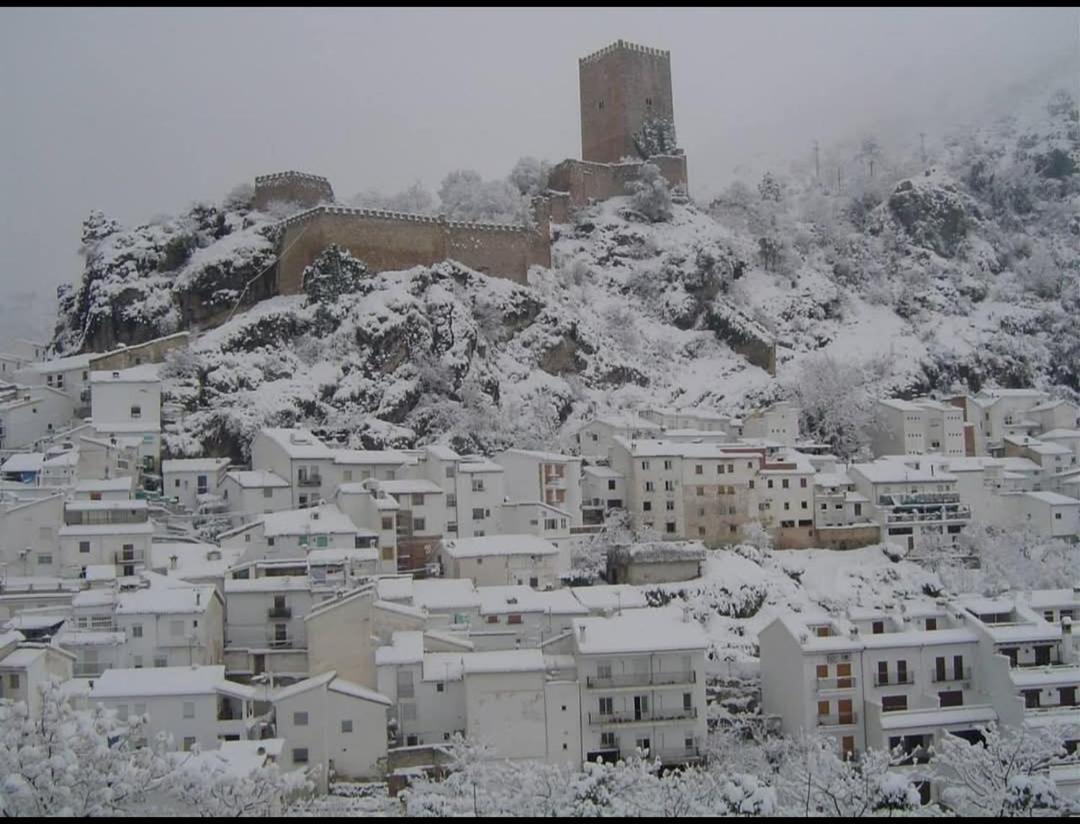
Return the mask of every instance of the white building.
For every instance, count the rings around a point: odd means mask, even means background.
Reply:
[[[933,453],[959,457],[966,455],[964,436],[964,413],[963,408],[924,398],[913,401],[894,399],[879,399],[877,405],[879,426],[873,431],[872,447],[874,455],[917,455]]]
[[[67,428],[74,417],[75,403],[66,393],[46,386],[25,387],[0,385],[0,449],[6,450],[35,446],[41,440],[49,437]]]
[[[605,416],[596,418],[583,426],[573,435],[574,443],[580,455],[604,458],[608,458],[615,437],[621,437],[630,440],[641,438],[659,438],[664,430],[660,424],[648,419],[645,415]]]
[[[63,494],[54,494],[49,496],[23,502],[0,502],[0,561],[4,564],[5,576],[27,577],[41,575],[55,575],[61,564],[61,555],[58,545],[58,533],[63,524],[64,498]]]
[[[799,417],[802,410],[796,405],[787,401],[776,403],[764,409],[753,411],[744,416],[742,425],[741,438],[760,438],[770,440],[789,447],[794,447],[799,438]]]
[[[534,535],[512,534],[470,538],[448,539],[439,544],[435,557],[443,577],[471,579],[477,586],[494,585],[526,585],[536,589],[552,589],[560,586],[562,575],[570,572],[556,546]]]
[[[329,778],[356,780],[382,778],[387,750],[387,711],[393,702],[386,696],[337,676],[336,672],[330,671],[282,689],[273,695],[276,733],[287,741],[282,769],[320,767],[318,780],[322,791],[326,790]]]
[[[595,525],[603,523],[608,512],[615,509],[623,509],[626,504],[626,481],[622,474],[608,466],[600,465],[585,465],[582,471],[582,522],[586,525]]]
[[[225,654],[230,674],[258,674],[268,672],[280,677],[297,678],[308,674],[307,638],[304,618],[315,604],[314,585],[307,575],[264,575],[259,577],[226,579],[224,584],[228,609]]]
[[[505,481],[503,467],[485,458],[465,457],[458,462],[455,475],[455,493],[453,499],[455,518],[450,522],[448,513],[447,533],[451,536],[455,534],[462,539],[502,533],[502,505],[505,499]],[[449,510],[451,502],[448,498],[447,504]]]
[[[54,559],[56,574],[68,577],[84,577],[86,567],[107,564],[116,566],[120,575],[133,575],[145,567],[155,526],[149,519],[147,502],[143,500],[69,500],[64,504],[63,525],[58,531],[59,553]]]
[[[580,692],[581,759],[615,761],[641,748],[668,765],[701,761],[706,734],[705,654],[709,641],[697,622],[675,618],[672,610],[631,610],[617,616],[575,619],[574,624],[574,652]]]
[[[939,538],[955,544],[956,537],[971,520],[971,511],[956,490],[957,477],[930,463],[924,468],[916,468],[900,461],[886,460],[850,465],[848,472],[858,492],[870,500],[870,517],[881,526],[882,540],[899,544],[910,551],[921,549],[925,540]]]
[[[127,369],[95,371],[90,374],[92,428],[101,436],[131,437],[140,439],[138,454],[145,471],[157,472],[160,456],[161,409],[161,383],[156,366],[146,365]]]
[[[226,472],[225,477],[221,485],[222,495],[231,512],[249,516],[291,509],[293,498],[291,484],[270,470],[235,470]]]
[[[266,428],[259,431],[251,443],[252,469],[272,472],[289,482],[291,489],[291,508],[301,508],[318,504],[320,500],[332,500],[335,486],[334,467],[335,452],[319,440],[309,430],[301,429]]]
[[[268,513],[261,516],[256,521],[222,534],[220,540],[223,547],[244,548],[244,560],[304,558],[311,549],[374,549],[378,540],[377,532],[356,526],[352,519],[333,504],[324,504],[307,508]]]
[[[820,471],[814,477],[814,526],[817,545],[826,548],[845,550],[878,543],[881,535],[880,525],[870,519],[869,498],[856,491],[855,484],[845,471],[834,466],[829,472]]]
[[[254,714],[255,688],[226,680],[224,665],[213,666],[171,667],[148,669],[110,669],[94,680],[90,700],[116,712],[120,721],[139,714],[148,716],[146,731],[148,741],[162,731],[172,737],[175,748],[189,751],[197,742],[203,750],[217,749],[223,742],[258,738],[264,720]]]
[[[571,526],[582,526],[581,459],[563,454],[519,449],[508,449],[496,455],[494,459],[504,470],[506,496],[511,500],[524,502],[539,501],[569,513],[572,520]]]
[[[17,630],[0,633],[0,698],[12,701],[26,701],[31,719],[41,710],[41,695],[39,690],[50,678],[65,682],[73,677],[75,656],[53,645],[21,642],[22,636]]]
[[[202,458],[198,459],[176,459],[162,461],[163,495],[178,498],[182,506],[192,512],[198,508],[198,497],[205,495],[220,495],[229,463],[229,458]]]
[[[80,417],[88,413],[91,401],[90,392],[90,354],[83,354],[53,360],[30,363],[14,373],[11,377],[15,382],[39,386],[47,386],[67,394],[74,404]]]

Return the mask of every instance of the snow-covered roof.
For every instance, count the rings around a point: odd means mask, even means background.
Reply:
[[[881,405],[907,412],[917,412],[922,411],[923,407],[916,403],[900,399],[886,398],[882,398],[877,401]]]
[[[395,631],[392,636],[392,645],[378,647],[375,651],[375,665],[406,664],[419,663],[424,659],[423,641],[423,631]]]
[[[702,542],[692,541],[679,543],[664,541],[653,541],[632,544],[618,547],[612,550],[612,555],[615,559],[624,560],[635,563],[657,563],[690,562],[703,561],[706,556],[706,550]]]
[[[524,456],[551,463],[580,463],[581,457],[559,453],[536,450],[518,449],[506,449],[503,454]]]
[[[556,615],[585,615],[588,611],[573,595],[569,589],[561,589],[541,592],[524,585],[512,585],[508,586],[486,586],[476,588],[480,598],[480,615],[515,613],[544,613]]]
[[[22,647],[16,649],[0,660],[0,668],[7,669],[26,669],[34,665],[35,662],[46,654],[46,649],[43,647]]]
[[[919,630],[915,629],[899,632],[860,634],[859,638],[863,647],[868,649],[887,648],[903,646],[935,646],[966,643],[977,643],[979,637],[974,631],[964,628],[948,628],[935,630]]]
[[[1045,441],[1047,440],[1070,439],[1080,438],[1080,429],[1057,428],[1040,434],[1040,439]]]
[[[369,562],[378,560],[378,550],[374,548],[346,548],[342,549],[317,549],[307,552],[307,561],[310,566],[322,566],[349,562],[360,563]],[[373,536],[377,533],[369,533]]]
[[[27,368],[42,373],[60,371],[67,371],[75,369],[88,369],[91,355],[87,354],[82,354],[51,360],[32,363],[27,366]]]
[[[416,458],[403,452],[392,450],[334,450],[333,455],[334,463],[340,465],[382,465],[397,466],[418,463]]]
[[[160,433],[160,423],[146,419],[145,421],[118,422],[94,422],[93,428],[102,434],[115,433]],[[133,438],[129,440],[119,439],[121,445],[128,445],[137,446],[142,442],[138,439]]]
[[[36,614],[25,610],[13,616],[3,626],[9,630],[20,630],[24,629],[31,630],[45,629],[64,623],[67,619],[67,615],[46,613]],[[12,642],[9,632],[0,633],[0,648]],[[21,637],[15,640],[22,640]]]
[[[1038,667],[1026,667],[1009,669],[1009,673],[1014,685],[1018,687],[1049,687],[1057,685],[1068,686],[1080,683],[1080,664],[1072,664],[1070,665],[1054,665]]]
[[[122,491],[131,491],[134,480],[131,476],[122,477],[109,479],[88,479],[80,480],[75,484],[74,491],[78,493]]]
[[[462,461],[458,464],[457,471],[465,474],[480,473],[503,472],[503,467],[489,460],[484,460]]]
[[[642,418],[631,415],[620,416],[618,415],[603,415],[597,417],[585,424],[582,428],[583,429],[593,423],[598,423],[605,426],[617,429],[637,429],[655,431],[661,430],[663,427],[656,423]]]
[[[872,483],[948,482],[957,480],[956,476],[947,473],[936,469],[916,469],[900,461],[887,459],[868,463],[853,464],[849,471],[860,474]]]
[[[92,699],[135,697],[201,695],[221,692],[254,700],[256,693],[255,688],[226,680],[224,665],[209,665],[120,669],[113,668],[105,670],[95,681],[91,694]]]
[[[64,629],[55,638],[56,642],[62,646],[120,646],[126,643],[127,638],[124,632],[96,630],[84,630]]]
[[[544,670],[544,661],[542,653],[538,649],[494,651],[465,653],[461,655],[466,675],[473,674],[490,674],[508,672],[535,672]]]
[[[316,676],[308,678],[275,692],[270,699],[275,703],[302,694],[310,690],[324,686],[330,690],[338,693],[388,706],[392,705],[391,700],[382,694],[338,677],[336,671],[332,670]]]
[[[317,507],[276,512],[263,515],[264,534],[269,538],[283,535],[298,535],[340,533],[355,534],[358,530],[353,521],[334,504],[323,504]]]
[[[78,592],[73,596],[71,602],[73,608],[111,605],[116,602],[118,595],[117,591],[113,589],[91,589]]]
[[[38,472],[41,470],[45,457],[43,453],[17,453],[8,458],[0,467],[0,472],[10,473],[17,472],[25,473]]]
[[[471,579],[434,579],[413,580],[412,597],[414,605],[431,611],[478,608],[481,602],[479,594]]]
[[[224,582],[224,588],[227,595],[238,593],[292,591],[305,591],[311,588],[313,582],[306,576],[292,576],[274,575],[243,579],[227,578]]]
[[[707,649],[709,642],[708,636],[696,621],[682,621],[667,610],[653,609],[649,610],[634,610],[610,617],[594,617],[575,619],[573,623],[577,650],[583,654],[614,654]]]
[[[375,600],[372,606],[382,610],[421,619],[425,619],[428,614],[425,610],[392,601],[382,600]]]
[[[617,435],[613,440],[637,458],[660,457],[709,458],[737,459],[756,456],[750,443],[722,443],[716,442],[700,443],[654,439],[628,439]]]
[[[1027,412],[1035,412],[1048,411],[1057,408],[1068,401],[1061,399],[1042,402],[1032,407]]]
[[[458,460],[460,456],[453,449],[446,445],[442,444],[430,444],[423,448],[429,451],[432,456],[443,461],[454,461]]]
[[[632,609],[648,607],[647,599],[639,588],[631,585],[621,584],[619,585],[601,585],[581,587],[573,587],[568,589],[580,603],[591,611],[599,611],[607,609]]]
[[[380,578],[375,582],[379,599],[392,601],[403,600],[408,600],[412,599],[414,580],[410,577],[390,577],[386,578]]]
[[[450,557],[455,559],[509,555],[553,555],[558,553],[558,548],[550,542],[537,536],[528,534],[508,534],[444,540],[440,546]]]
[[[57,533],[59,537],[102,535],[152,535],[154,531],[154,524],[148,520],[137,523],[87,524],[73,524],[60,527]]]
[[[230,463],[230,458],[200,458],[196,459],[182,459],[162,460],[161,467],[163,473],[204,472],[216,472]]]
[[[844,470],[839,472],[827,473],[820,472],[815,475],[814,480],[815,487],[843,487],[853,485],[853,482]]]
[[[1080,506],[1080,500],[1063,495],[1055,492],[1047,491],[1029,491],[1022,494],[1035,499],[1052,506],[1069,505],[1073,505]]]
[[[243,488],[262,488],[271,487],[286,488],[290,486],[289,482],[270,470],[243,470],[239,471],[230,471],[226,473],[226,477],[232,479]]]
[[[95,581],[115,581],[117,577],[116,570],[116,566],[112,564],[92,564],[85,567],[85,580],[92,582]]]
[[[90,384],[117,383],[136,383],[159,382],[159,364],[145,364],[137,366],[118,370],[105,369],[92,371],[90,375]]]
[[[44,458],[43,467],[77,466],[79,458],[78,452],[75,449]]]
[[[292,459],[332,459],[335,452],[319,440],[308,430],[297,428],[293,429],[283,428],[264,428],[258,433],[269,438]]]
[[[215,593],[214,585],[185,584],[177,586],[170,581],[170,586],[154,586],[128,592],[121,592],[117,595],[115,614],[198,614],[206,611]]]
[[[444,494],[443,488],[437,484],[427,479],[402,479],[400,480],[387,480],[379,482],[379,489],[389,494]]]
[[[588,465],[583,468],[583,473],[600,478],[611,479],[623,479],[623,474],[609,467],[605,466]]]

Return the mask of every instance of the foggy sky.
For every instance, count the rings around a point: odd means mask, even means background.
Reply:
[[[531,10],[445,9],[182,9],[0,9],[0,298],[33,285],[46,291],[79,275],[80,221],[95,207],[127,225],[178,212],[199,198],[217,202],[233,186],[263,173],[291,169],[326,175],[341,201],[368,187],[395,192],[418,179],[434,191],[447,171],[471,167],[486,177],[504,176],[523,154],[558,161],[580,155],[577,59],[620,38],[671,51],[676,127],[680,144],[688,154],[691,193],[700,198],[730,181],[736,170],[807,155],[814,138],[825,144],[873,129],[936,128],[942,117],[959,117],[979,101],[1063,55],[1080,68],[1080,17],[1075,9],[535,9]]]

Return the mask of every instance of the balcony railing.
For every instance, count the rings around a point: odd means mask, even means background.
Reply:
[[[268,608],[268,618],[281,618],[288,619],[292,617],[292,610],[288,607],[275,607]]]
[[[874,686],[903,685],[910,685],[915,683],[915,675],[913,671],[908,671],[902,674],[898,673],[876,673],[874,676]]]
[[[817,726],[843,726],[857,724],[858,715],[855,711],[848,713],[820,715],[817,716]]]
[[[102,663],[75,663],[73,670],[74,677],[87,678],[94,678],[98,677],[104,672],[107,667]]]
[[[321,476],[317,475],[306,476],[308,475],[298,477],[297,485],[301,487],[317,487],[322,485]]]
[[[267,647],[274,649],[288,649],[293,647],[294,638],[288,637],[283,638],[277,637],[270,637],[267,642]]]
[[[931,492],[933,493],[920,493],[901,495],[886,495],[882,496],[883,503],[894,505],[913,505],[959,503],[961,499],[959,493]]]
[[[650,723],[670,721],[692,720],[697,718],[697,708],[688,708],[651,710],[640,712],[631,711],[607,713],[589,712],[589,724],[605,725],[612,724]]]
[[[114,552],[113,557],[113,563],[116,565],[140,563],[144,563],[145,559],[145,555],[144,550],[138,550]]]
[[[705,757],[698,746],[688,747],[650,750],[648,755],[649,759],[658,758],[663,764],[674,763],[682,763],[700,760]]]
[[[969,521],[971,516],[970,508],[966,506],[959,506],[952,510],[938,510],[930,512],[908,513],[887,512],[887,523],[895,523],[932,522],[955,521]]]
[[[588,676],[586,680],[588,688],[597,689],[642,686],[663,686],[696,683],[696,671],[684,671],[672,673],[664,672],[622,674],[609,676]]]
[[[857,680],[856,676],[841,676],[839,677],[818,677],[816,680],[817,690],[851,689],[855,688]]]
[[[933,683],[950,683],[960,681],[971,681],[971,668],[962,668],[962,672],[958,675],[953,668],[949,668],[943,673],[935,671],[932,679]]]

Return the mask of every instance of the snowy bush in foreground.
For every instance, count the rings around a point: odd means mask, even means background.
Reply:
[[[671,220],[672,214],[672,205],[669,187],[656,164],[645,163],[641,166],[638,179],[630,182],[627,187],[632,193],[630,201],[633,209],[643,215],[653,223]]]

